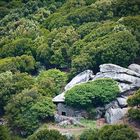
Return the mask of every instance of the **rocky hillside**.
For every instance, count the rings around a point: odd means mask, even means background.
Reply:
[[[67,138],[56,131],[49,131],[45,125],[54,121],[54,116],[57,110],[57,106],[56,99],[61,99],[61,103],[65,101],[65,91],[70,91],[68,97],[75,97],[71,100],[67,100],[71,105],[80,106],[87,108],[91,118],[95,115],[95,107],[98,107],[99,117],[106,116],[106,120],[111,123],[120,118],[124,113],[123,109],[127,106],[126,101],[127,97],[133,90],[137,90],[140,84],[140,1],[138,0],[0,0],[0,139],[9,140],[21,139],[25,138],[31,140],[42,136],[41,132],[49,139],[65,140]],[[139,113],[139,99],[137,102],[135,98],[139,98],[139,91],[137,91],[129,105],[132,109],[130,111],[130,118],[139,120],[139,115],[131,115]],[[74,87],[72,91],[68,90],[81,81],[88,82],[87,86],[85,82],[83,86],[79,85],[81,89]],[[83,95],[78,93],[83,90]],[[75,99],[80,96],[80,101]],[[100,108],[101,104],[105,108]],[[66,112],[61,112],[64,116]],[[93,103],[94,108],[90,107]],[[80,78],[84,76],[84,80]],[[73,101],[77,101],[76,105]],[[115,113],[118,115],[114,117]],[[112,117],[110,114],[114,114]]]

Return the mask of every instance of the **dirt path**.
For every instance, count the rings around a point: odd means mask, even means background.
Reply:
[[[49,130],[53,129],[57,130],[62,133],[70,133],[77,136],[81,134],[86,128],[82,127],[74,128],[63,128],[56,125],[50,125],[52,124],[48,125],[48,129],[51,129]]]

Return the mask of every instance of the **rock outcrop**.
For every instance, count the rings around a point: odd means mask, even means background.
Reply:
[[[122,119],[127,112],[128,109],[126,108],[120,109],[122,108],[110,108],[106,111],[105,116],[107,123],[112,124],[117,122],[118,120]]]
[[[66,91],[78,84],[82,83],[86,83],[87,82],[92,78],[94,77],[93,72],[90,70],[84,70],[86,71],[82,72],[73,78],[65,87],[65,91]]]
[[[125,97],[118,97],[117,100],[118,101],[118,105],[122,108],[127,107],[127,99],[129,98]]]
[[[94,73],[90,70],[87,70],[79,74],[70,81],[65,87],[65,91],[61,94],[57,96],[52,100],[57,103],[57,101],[60,102],[64,102],[65,100],[64,96],[66,91],[70,89],[76,85],[79,84],[87,82],[90,80],[95,80],[101,78],[109,78],[113,79],[118,82],[118,85],[120,89],[120,95],[113,101],[106,105],[105,105],[104,109],[103,107],[100,107],[96,108],[97,115],[96,118],[98,119],[103,116],[104,113],[107,123],[111,123],[109,124],[115,123],[125,115],[128,109],[127,108],[127,100],[128,96],[132,94],[134,92],[131,92],[139,88],[140,88],[140,65],[136,64],[131,64],[128,68],[124,68],[117,65],[111,64],[102,64],[104,65],[100,65],[100,72],[99,72],[95,75],[92,74]],[[64,118],[63,122],[65,120]]]
[[[128,66],[128,70],[129,69],[136,72],[140,74],[140,65],[136,64],[132,64]]]
[[[96,74],[94,78],[92,79],[95,80],[101,78],[110,78],[115,80],[118,81],[121,91],[121,92],[125,92],[134,88],[139,88],[140,86],[140,73],[138,73],[129,69],[124,68],[117,65],[111,64],[102,64],[104,65],[100,65],[100,72]]]

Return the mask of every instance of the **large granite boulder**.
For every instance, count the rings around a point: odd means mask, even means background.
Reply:
[[[105,118],[107,123],[112,124],[116,123],[121,119],[124,117],[128,110],[127,108],[122,108],[124,109],[118,108],[110,108],[106,111],[105,116]]]
[[[132,64],[128,66],[128,70],[129,69],[136,72],[140,74],[140,65],[136,64]]]
[[[87,82],[92,78],[94,77],[93,72],[90,70],[84,70],[86,71],[82,72],[73,78],[65,87],[65,91],[66,91],[78,84]]]
[[[130,90],[134,88],[139,88],[140,86],[140,74],[134,71],[121,67],[117,65],[111,64],[102,64],[104,65],[100,65],[100,72],[95,75],[93,79],[94,80],[101,78],[110,78],[115,80],[118,81],[121,92],[124,92]]]

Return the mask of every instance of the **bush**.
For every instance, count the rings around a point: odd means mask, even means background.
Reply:
[[[97,134],[97,130],[93,130],[92,129],[88,130],[85,130],[80,136],[80,140],[99,140],[96,138],[98,138]]]
[[[139,109],[140,103],[140,89],[133,94],[135,95],[130,96],[127,101],[129,106],[133,107],[132,108],[128,110],[128,115],[131,119],[136,120],[140,122],[140,107]]]
[[[18,57],[20,56],[14,57],[9,57],[2,59],[0,59],[0,73],[7,71],[11,71],[16,72],[14,71],[28,72],[32,72],[35,68],[35,61],[33,57],[32,56],[22,55],[23,56]]]
[[[34,80],[31,76],[26,73],[19,73],[11,74],[13,73],[8,71],[4,73],[1,73],[0,76],[0,113],[3,114],[4,112],[4,107],[13,95],[20,93],[21,91],[32,86],[34,84]]]
[[[37,77],[37,83],[39,87],[39,88],[43,89],[45,93],[43,94],[47,94],[51,96],[51,97],[55,97],[53,96],[57,95],[62,92],[67,80],[67,74],[64,72],[59,71],[61,70],[55,69],[51,69],[46,71],[41,71]]]
[[[138,136],[131,128],[126,125],[109,125],[105,126],[99,130],[98,137],[99,140],[135,140],[139,137]]]
[[[81,134],[80,139],[81,140],[137,140],[138,136],[135,132],[135,131],[131,129],[131,128],[126,125],[107,125],[103,127],[97,131],[94,130],[86,131],[85,132]]]
[[[59,131],[55,130],[41,129],[43,130],[40,130],[36,132],[27,139],[29,140],[67,140],[66,137],[61,135]]]
[[[86,108],[90,106],[95,106],[93,107],[101,106],[105,104],[110,102],[111,101],[116,98],[116,97],[119,92],[119,88],[117,82],[111,79],[99,79],[97,80],[83,84],[78,85],[67,91],[65,95],[65,100],[68,105],[75,107],[82,108]]]
[[[0,125],[0,140],[12,140],[10,138],[10,134],[8,129],[6,129],[8,128],[2,125]]]

